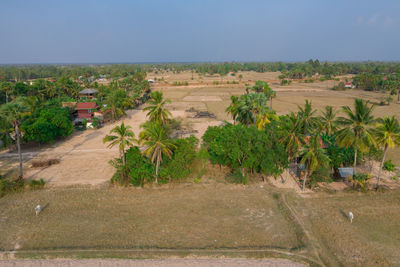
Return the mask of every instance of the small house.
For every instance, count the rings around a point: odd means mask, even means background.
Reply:
[[[96,113],[98,108],[96,102],[79,102],[75,107],[75,109],[77,113],[76,117],[75,122],[82,122],[83,119],[90,121],[93,119],[95,111]]]
[[[89,88],[87,88],[79,92],[79,96],[82,98],[90,99],[94,99],[95,98],[98,91],[95,89]]]
[[[344,85],[345,88],[351,88],[352,89],[356,87],[350,82],[345,82]]]

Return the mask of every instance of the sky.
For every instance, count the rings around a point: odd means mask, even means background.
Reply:
[[[371,60],[394,61],[400,60],[400,0],[223,0],[85,0],[0,0],[0,64],[43,63],[127,63],[150,62],[209,62],[232,61],[305,61],[311,58],[326,61],[360,61]]]

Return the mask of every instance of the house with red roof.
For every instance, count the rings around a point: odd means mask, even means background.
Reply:
[[[355,88],[355,86],[350,82],[345,82],[344,85],[345,88]]]
[[[75,121],[80,122],[84,119],[90,121],[93,119],[95,111],[96,113],[98,109],[98,105],[95,103],[97,102],[78,102],[75,107],[75,112],[76,110],[77,114]]]

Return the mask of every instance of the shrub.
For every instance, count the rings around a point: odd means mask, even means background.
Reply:
[[[160,172],[160,176],[161,180],[181,179],[187,177],[191,172],[191,166],[193,161],[196,157],[196,148],[199,140],[195,136],[190,136],[192,137],[175,139],[173,144],[177,147],[173,152],[172,159],[165,158],[165,160]]]
[[[353,189],[358,190],[366,191],[368,187],[368,183],[366,182],[370,179],[370,175],[368,174],[361,173],[357,173],[347,179],[349,180],[348,181],[352,183]]]
[[[235,170],[235,171],[230,174],[229,173],[226,177],[226,180],[231,183],[240,184],[247,184],[247,176],[242,174],[240,170]]]
[[[385,161],[383,166],[383,170],[390,171],[392,172],[395,171],[395,167],[396,167],[394,163],[393,164],[392,160],[389,160]]]
[[[129,177],[129,181],[132,185],[137,186],[143,186],[145,182],[151,182],[154,178],[155,169],[149,158],[143,156],[139,148],[136,146],[129,149],[126,154],[126,164],[127,172]]]
[[[319,168],[315,170],[309,178],[308,181],[308,185],[312,188],[313,188],[320,182],[324,182],[329,183],[333,181],[330,174],[330,169],[328,168]]]
[[[34,190],[38,189],[42,189],[44,186],[46,182],[42,179],[38,180],[31,180],[29,183],[29,187]]]
[[[15,192],[21,190],[25,185],[25,183],[23,179],[16,179],[18,180],[10,179],[6,178],[2,176],[0,176],[0,197],[4,196],[6,193],[11,192]]]

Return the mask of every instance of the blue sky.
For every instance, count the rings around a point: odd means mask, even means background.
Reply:
[[[396,0],[264,0],[144,0],[140,1],[116,0],[90,0],[84,1],[70,0],[66,1],[58,0],[0,0],[0,64],[13,63],[102,63],[125,62],[175,62],[198,61],[304,61],[311,58],[331,61],[400,60],[400,1]]]

